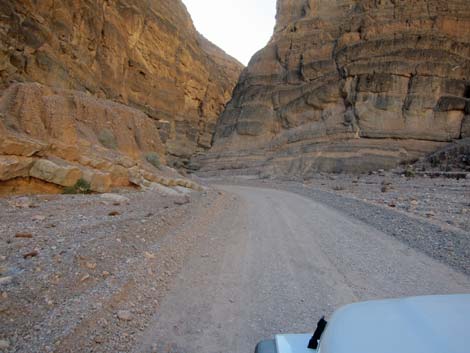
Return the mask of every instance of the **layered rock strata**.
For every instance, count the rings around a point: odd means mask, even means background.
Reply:
[[[217,119],[229,99],[243,66],[201,36],[195,29],[181,0],[120,0],[0,1],[0,182],[8,192],[17,189],[53,190],[71,185],[81,178],[90,181],[93,191],[105,191],[113,187],[157,181],[167,184],[182,183],[173,172],[156,166],[167,164],[177,167],[184,165],[192,154],[210,147]]]
[[[362,172],[372,169],[393,167],[402,162],[409,162],[444,145],[450,141],[470,136],[470,8],[467,0],[336,0],[278,0],[277,22],[274,35],[267,46],[253,57],[248,67],[242,74],[231,101],[222,115],[218,124],[211,152],[194,160],[195,167],[201,166],[204,171],[227,169],[248,173],[264,172],[268,174],[307,177],[319,171],[338,172],[347,171]]]
[[[179,180],[176,172],[163,166],[164,162],[162,154],[164,147],[160,139],[156,124],[142,112],[124,105],[101,99],[76,91],[55,89],[35,83],[23,84],[12,84],[0,98],[0,183],[7,182],[2,188],[12,194],[17,189],[24,191],[30,189],[40,192],[60,191],[62,187],[72,187],[80,178],[90,183],[91,191],[106,192],[115,187],[136,186],[149,186],[153,182],[169,186],[179,185],[191,188],[198,188],[195,184],[188,181]]]
[[[17,1],[6,1],[0,2],[0,71],[1,85],[4,89],[14,81],[34,81],[51,87],[86,92],[96,97],[115,101],[137,109],[146,114],[157,126],[170,159],[187,159],[195,152],[209,148],[217,119],[230,97],[242,68],[240,64],[198,34],[184,5],[180,0],[117,0]]]

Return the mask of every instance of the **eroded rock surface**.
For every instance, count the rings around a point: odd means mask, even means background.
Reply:
[[[187,157],[195,151],[209,147],[216,120],[230,96],[242,67],[238,62],[224,53],[199,35],[193,25],[184,5],[178,0],[149,1],[133,0],[106,1],[102,0],[86,1],[57,1],[47,0],[38,2],[22,1],[3,1],[0,8],[1,16],[0,38],[1,80],[4,87],[14,80],[33,81],[58,88],[84,91],[101,98],[110,99],[140,109],[159,124],[163,142],[167,143],[170,155]]]
[[[23,191],[29,189],[45,192],[43,188],[30,178],[60,187],[71,187],[80,179],[88,180],[92,191],[105,192],[114,187],[141,186],[154,182],[166,185],[171,183],[194,188],[196,185],[178,179],[178,175],[169,168],[164,167],[164,146],[160,139],[157,125],[144,113],[136,109],[108,100],[100,99],[78,91],[51,88],[37,83],[16,83],[6,89],[0,99],[0,182],[10,182],[11,187],[3,186],[4,192],[0,187],[0,193],[14,193],[15,187]],[[151,156],[157,156],[163,165],[152,164]]]
[[[470,8],[466,0],[410,0],[404,1],[378,0],[279,0],[276,30],[269,44],[253,57],[248,67],[242,74],[232,100],[222,115],[216,130],[215,145],[209,154],[195,159],[195,164],[202,164],[204,170],[237,169],[247,173],[263,171],[269,175],[310,176],[319,171],[339,172],[389,168],[400,162],[411,161],[453,140],[469,136],[470,114]]]
[[[134,168],[147,160],[157,161],[178,167],[184,164],[193,153],[210,148],[217,119],[229,99],[243,66],[201,36],[195,29],[186,8],[180,0],[54,1],[6,1],[0,2],[0,180],[5,182],[13,178],[33,178],[66,187],[77,175],[86,176],[97,190],[106,190],[114,185],[128,185],[130,169],[132,180],[143,180],[142,173]],[[29,165],[32,156],[34,167]]]

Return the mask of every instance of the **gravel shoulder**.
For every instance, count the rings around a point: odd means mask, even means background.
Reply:
[[[113,195],[53,195],[29,197],[15,197],[0,200],[0,340],[9,345],[7,352],[128,352],[133,345],[136,337],[146,326],[166,292],[167,285],[185,261],[195,239],[180,232],[189,223],[194,227],[194,220],[209,218],[221,196],[212,191],[178,196],[164,195],[149,191]]]

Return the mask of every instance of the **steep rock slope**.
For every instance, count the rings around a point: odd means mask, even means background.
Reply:
[[[243,66],[201,36],[195,29],[186,8],[180,0],[116,0],[14,1],[6,0],[0,3],[0,181],[28,177],[59,185],[70,184],[79,175],[89,175],[83,171],[90,168],[99,173],[111,173],[112,178],[96,189],[107,189],[111,185],[127,184],[126,178],[119,177],[109,169],[124,167],[117,175],[128,175],[130,169],[137,165],[152,167],[146,160],[180,166],[194,153],[210,147],[217,118],[230,97]],[[55,168],[61,182],[53,174],[36,173],[31,175],[31,158],[57,159]],[[63,168],[79,168],[81,172],[75,172],[64,182]]]
[[[187,157],[195,151],[209,147],[216,119],[230,96],[243,66],[209,43],[197,33],[181,0],[128,0],[58,1],[46,0],[41,2],[21,1],[2,1],[0,5],[1,17],[1,75],[3,87],[13,80],[34,81],[58,88],[78,90],[88,92],[100,98],[110,99],[142,110],[159,124],[163,142],[167,144],[170,155]]]
[[[360,172],[376,168],[390,168],[401,162],[410,161],[455,139],[470,136],[470,8],[467,0],[278,0],[278,11],[275,32],[269,44],[253,57],[248,67],[242,74],[231,101],[222,115],[216,130],[214,146],[210,153],[195,159],[195,165],[202,164],[203,170],[238,169],[248,173],[261,171],[276,175],[307,176],[319,171],[341,172],[346,171]]]
[[[84,93],[72,90],[55,89],[35,83],[18,83],[10,86],[0,98],[0,182],[6,182],[6,185],[0,185],[0,194],[18,191],[60,191],[60,187],[71,187],[81,178],[89,182],[92,191],[105,192],[114,187],[142,185],[145,176],[146,180],[169,184],[165,179],[156,175],[177,177],[168,167],[165,172],[160,165],[151,165],[152,158],[160,161],[164,149],[155,123],[140,111],[112,101],[95,98]]]

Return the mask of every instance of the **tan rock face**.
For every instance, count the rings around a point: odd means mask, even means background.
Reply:
[[[0,154],[29,156],[40,153],[51,155],[72,161],[78,160],[80,155],[90,155],[83,150],[90,150],[91,145],[95,153],[104,155],[113,151],[118,151],[133,159],[138,159],[143,152],[155,151],[160,154],[164,154],[164,147],[160,139],[157,124],[141,111],[107,100],[99,99],[81,92],[56,89],[38,84],[14,84],[5,90],[0,99],[0,112],[2,116],[0,122],[2,134],[5,138],[0,145]]]
[[[263,170],[269,173],[307,176],[318,171],[362,171],[378,168],[390,168],[400,162],[412,160],[452,140],[468,136],[470,108],[470,8],[467,0],[412,0],[402,1],[380,0],[278,0],[278,12],[275,32],[268,46],[254,56],[239,81],[232,100],[220,118],[216,131],[214,147],[209,154],[195,159],[205,170],[218,169],[242,169],[247,172]]]
[[[29,171],[33,164],[33,159],[28,157],[6,156],[0,156],[0,181],[4,181],[20,177],[29,177]]]
[[[217,118],[230,97],[243,66],[197,33],[181,0],[121,0],[11,1],[0,2],[0,193],[57,192],[83,179],[89,183],[92,191],[105,192],[114,187],[137,185],[144,186],[152,182],[178,185],[178,173],[160,165],[183,164],[195,153],[211,146]],[[191,183],[187,187],[197,188],[197,184]]]
[[[4,188],[4,193],[10,190],[14,191],[16,186],[22,191],[27,190],[28,185],[40,192],[51,190],[60,190],[60,188],[44,188],[44,183],[65,187],[73,186],[80,178],[90,183],[91,191],[106,192],[113,187],[136,185],[140,186],[146,181],[153,181],[164,176],[175,179],[177,175],[168,168],[160,169],[148,162],[148,154],[158,158],[164,164],[164,146],[161,141],[157,123],[141,111],[109,100],[99,99],[78,91],[55,89],[35,83],[18,83],[10,86],[0,97],[0,182],[9,182]],[[138,183],[132,177],[132,173],[140,173],[142,177]],[[30,181],[31,178],[40,182]]]
[[[139,127],[132,127],[142,143],[147,143],[146,128],[156,126],[170,160],[184,160],[194,153],[210,147],[217,118],[229,98],[243,66],[197,34],[185,7],[180,0],[127,0],[109,1],[103,0],[79,1],[6,1],[0,3],[0,82],[4,90],[14,81],[33,81],[58,89],[86,92],[94,97],[112,100],[140,110],[149,118]],[[103,132],[102,139],[109,139],[112,128],[105,127],[106,119],[96,122],[94,107],[75,101],[76,109],[81,110],[84,121],[79,122],[94,130],[99,123]],[[62,126],[55,131],[60,131],[61,136],[54,136],[57,140],[67,143],[79,137],[74,135],[77,130],[71,126]],[[43,134],[32,120],[27,127],[32,134]],[[123,143],[132,151],[131,141],[123,141],[123,136],[115,136]],[[55,109],[56,103],[49,100],[44,109]],[[29,146],[28,151],[35,150],[40,146]],[[9,151],[18,147],[9,143]],[[19,151],[21,155],[29,154],[25,151]],[[5,150],[5,142],[0,143]],[[160,143],[153,137],[155,144]]]

